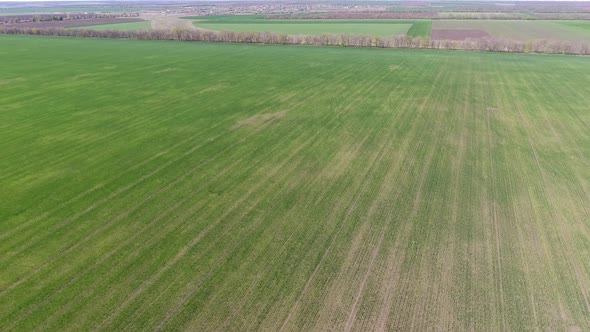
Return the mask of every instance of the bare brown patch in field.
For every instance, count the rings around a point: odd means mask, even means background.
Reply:
[[[457,40],[457,41],[469,39],[478,39],[483,38],[490,37],[489,33],[483,30],[473,29],[433,29],[431,35],[431,39],[436,40]]]
[[[88,77],[91,76],[93,76],[93,74],[89,73],[85,73],[87,74],[82,74],[76,75],[71,77],[72,80],[75,80]]]
[[[202,94],[206,93],[211,92],[222,90],[230,86],[231,85],[225,84],[217,84],[219,85],[214,85],[207,88],[201,90],[198,94]]]
[[[176,71],[178,69],[174,68],[165,68],[154,72],[154,74],[158,74],[163,73]]]
[[[345,173],[345,171],[358,154],[359,150],[359,146],[355,146],[353,147],[347,148],[339,150],[326,168],[322,172],[321,176],[327,178],[337,178]]]
[[[568,328],[568,332],[580,332],[583,330],[580,327],[576,326],[569,326]]]
[[[0,79],[0,86],[9,84],[14,83],[22,82],[26,80],[25,79],[21,77],[17,78],[7,79]]]
[[[238,128],[244,126],[257,126],[267,122],[276,120],[285,116],[287,112],[287,110],[277,112],[273,113],[257,114],[248,118],[242,120],[237,122],[232,128],[233,129]]]

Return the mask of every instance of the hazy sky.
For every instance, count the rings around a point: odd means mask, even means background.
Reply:
[[[107,0],[0,0],[0,3],[5,2],[91,2],[95,3],[115,1],[128,2],[132,1],[135,2],[139,2],[143,1],[148,2],[152,2],[156,0]],[[584,2],[582,1],[590,2],[590,0],[529,0],[532,1],[546,1],[550,2],[557,1],[575,1]],[[525,2],[528,0],[476,0],[479,1],[499,2],[506,1],[521,1]],[[191,1],[237,1],[235,0],[193,0]],[[458,2],[465,1],[470,1],[468,0],[453,0]],[[179,0],[171,0],[171,2],[179,2]],[[184,0],[189,3],[191,0]],[[264,0],[253,0],[256,1],[266,1]],[[395,1],[393,0],[382,0],[385,1]],[[167,0],[157,0],[161,2]],[[423,1],[431,1],[429,0],[420,0]],[[265,0],[268,1],[274,1],[272,0]],[[443,0],[438,0],[438,1],[445,1]],[[362,0],[356,0],[359,1],[364,1]],[[432,0],[433,1],[437,1],[437,0]],[[250,0],[243,0],[248,1]],[[415,1],[421,1],[417,0]]]

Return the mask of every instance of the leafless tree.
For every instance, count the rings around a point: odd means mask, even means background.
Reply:
[[[220,42],[246,43],[283,44],[316,45],[352,47],[407,48],[421,48],[459,50],[469,50],[524,53],[544,53],[590,55],[590,45],[582,42],[537,40],[523,41],[490,38],[459,40],[433,40],[423,37],[412,37],[404,35],[390,36],[357,35],[341,34],[299,35],[290,35],[282,33],[262,32],[250,32],[190,30],[177,29],[169,30],[156,30],[134,31],[111,30],[71,29],[58,29],[52,28],[46,29],[11,27],[0,27],[0,34],[8,34],[15,35],[22,34],[29,35],[62,36],[96,38],[121,38],[147,40],[166,40]]]

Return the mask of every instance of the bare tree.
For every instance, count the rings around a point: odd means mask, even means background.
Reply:
[[[170,30],[155,30],[133,31],[111,30],[71,29],[61,29],[51,28],[47,29],[12,27],[6,27],[0,26],[0,34],[8,34],[15,35],[24,34],[28,35],[61,36],[96,38],[121,38],[147,40],[167,40],[248,43],[313,45],[355,47],[406,48],[417,48],[470,50],[504,52],[569,54],[590,55],[590,45],[582,42],[534,40],[524,42],[515,40],[487,38],[481,39],[453,40],[431,40],[426,37],[413,37],[404,35],[390,36],[357,35],[341,34],[299,35],[290,35],[282,33],[262,32],[251,32],[186,30],[177,28]]]

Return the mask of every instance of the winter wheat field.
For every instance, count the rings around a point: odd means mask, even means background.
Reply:
[[[0,329],[4,331],[169,330],[221,331],[364,330],[514,330],[584,331],[590,329],[590,57],[417,50],[363,49],[0,36]]]

